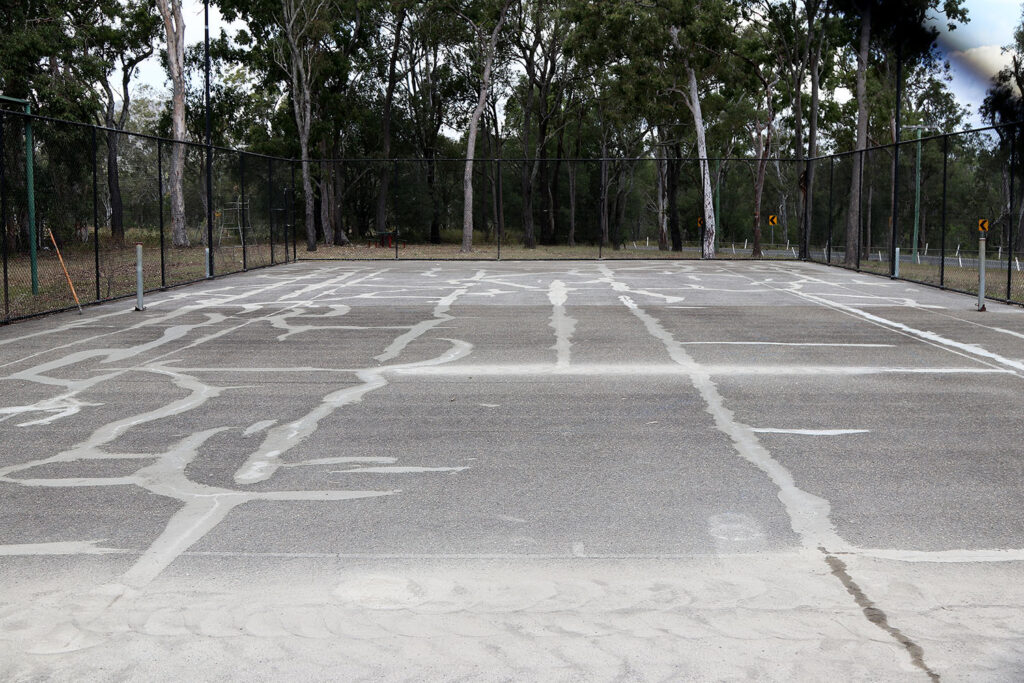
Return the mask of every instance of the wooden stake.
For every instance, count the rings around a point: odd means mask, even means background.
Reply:
[[[72,293],[80,314],[81,315],[83,311],[78,297],[67,269],[62,257],[51,229],[47,229],[49,233],[60,263]]]

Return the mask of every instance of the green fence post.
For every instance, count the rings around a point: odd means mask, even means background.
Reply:
[[[918,255],[918,249],[920,218],[921,190],[921,173],[922,151],[921,139],[923,126],[917,126],[917,133],[915,174],[916,178],[915,183],[914,226],[913,233],[913,242],[912,255],[916,263]]]

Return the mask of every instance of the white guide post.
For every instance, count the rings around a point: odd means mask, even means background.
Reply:
[[[143,245],[140,243],[136,243],[136,272],[137,298],[135,310],[140,311],[145,310],[143,298],[144,289],[143,270]]]

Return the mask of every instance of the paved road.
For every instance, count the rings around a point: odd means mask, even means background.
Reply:
[[[609,263],[306,263],[235,276],[154,296],[141,314],[120,303],[0,328],[0,679],[267,679],[822,680],[1018,680],[1024,677],[1024,464],[1019,403],[1024,381],[1024,309],[996,306],[978,315],[967,297],[812,264],[615,262]]]

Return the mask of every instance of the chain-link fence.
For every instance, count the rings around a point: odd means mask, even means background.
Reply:
[[[310,164],[316,192],[314,218],[318,249],[302,258],[370,259],[374,258],[565,259],[619,258],[700,259],[705,235],[705,193],[715,229],[714,254],[721,258],[798,258],[803,213],[800,162],[775,159],[712,159],[706,165],[708,195],[697,159],[647,158],[591,159],[475,159],[468,179],[466,159],[322,160]],[[473,225],[467,251],[463,249],[467,219]],[[466,212],[466,181],[472,189],[472,207]]]
[[[772,158],[691,159],[657,155],[643,158],[483,158],[468,166],[464,158],[310,160],[307,198],[301,162],[5,111],[0,114],[0,219],[2,223],[3,321],[69,308],[75,304],[130,296],[135,290],[135,244],[143,244],[145,288],[158,289],[228,273],[309,258],[370,259],[696,259],[711,247],[716,258],[803,258],[976,294],[979,280],[978,221],[989,224],[987,296],[1024,304],[1022,164],[1019,152],[1020,126],[1009,125],[934,137],[919,130],[903,143],[802,161]],[[180,176],[181,196],[170,192]]]
[[[987,237],[986,296],[996,300],[1024,303],[1024,273],[1020,270],[1024,252],[1021,237],[1024,224],[1024,203],[1021,190],[1024,166],[1020,157],[1020,124],[1011,124],[931,137],[919,129],[902,143],[817,159],[811,191],[810,259],[976,295],[979,288],[979,236]]]
[[[211,149],[211,188],[206,188],[206,146],[17,113],[0,111],[0,229],[3,275],[1,322],[76,306],[75,296],[83,304],[134,295],[136,287],[136,244],[143,244],[144,287],[153,290],[253,268],[294,260],[294,251],[285,248],[292,240],[294,222],[290,211],[294,161],[216,148]],[[175,199],[170,191],[175,173],[182,177],[182,197]]]

